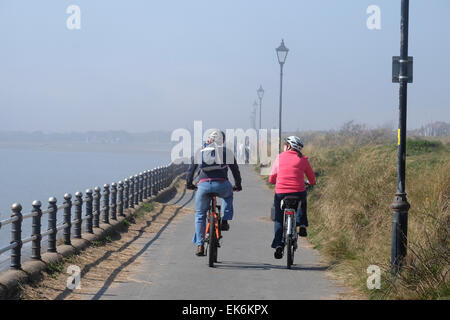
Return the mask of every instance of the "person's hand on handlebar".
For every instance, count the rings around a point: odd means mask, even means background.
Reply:
[[[307,181],[306,179],[305,184],[307,190],[311,190],[312,189],[314,185],[311,185],[308,179]]]
[[[196,187],[195,185],[191,183],[192,184],[186,184],[186,189],[191,190],[195,190],[197,189],[197,185]]]
[[[234,191],[238,192],[242,190],[242,186],[240,185],[238,186],[233,186],[233,191]]]

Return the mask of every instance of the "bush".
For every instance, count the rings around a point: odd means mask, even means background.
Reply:
[[[443,146],[442,142],[438,141],[432,141],[421,139],[407,139],[406,145],[407,155],[418,155],[428,153],[435,151],[442,150]]]

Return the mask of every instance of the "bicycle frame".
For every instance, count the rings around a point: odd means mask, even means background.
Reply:
[[[210,220],[209,218],[211,214],[215,216],[214,217],[215,224],[214,228],[216,232],[217,239],[220,239],[220,230],[219,226],[220,212],[218,216],[217,212],[217,208],[218,206],[216,205],[217,201],[215,196],[213,196],[211,202],[211,207],[209,211],[208,210],[207,223],[205,235],[206,236],[208,235],[211,227],[209,222]]]
[[[205,243],[207,243],[208,261],[208,265],[212,268],[217,261],[218,249],[220,245],[219,241],[221,237],[220,226],[220,218],[221,220],[220,211],[220,207],[216,203],[216,196],[211,196],[211,206],[208,212],[207,220],[208,220],[205,233]]]
[[[286,234],[287,236],[294,235],[295,231],[295,222],[294,224],[295,213],[296,213],[294,209],[285,209],[284,212],[285,218],[284,220],[287,225],[286,226]]]
[[[284,214],[283,219],[283,242],[284,246],[287,250],[287,268],[290,269],[294,262],[294,253],[297,248],[297,235],[295,225],[296,227],[296,212],[300,203],[299,201],[297,204],[297,208],[292,208],[293,204],[288,202],[287,207],[284,208],[283,213]]]

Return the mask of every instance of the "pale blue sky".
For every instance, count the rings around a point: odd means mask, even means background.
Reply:
[[[260,83],[267,90],[263,102],[263,127],[273,127],[278,121],[279,67],[274,50],[283,38],[290,51],[285,64],[283,118],[284,128],[310,130],[337,128],[346,121],[353,120],[375,126],[391,123],[396,127],[398,115],[398,84],[391,84],[391,58],[399,53],[400,26],[400,0],[221,0],[107,0],[42,0],[38,1],[0,0],[0,130],[82,131],[87,130],[117,130],[140,131],[181,128],[192,128],[194,120],[204,120],[205,127],[246,128],[250,125],[249,116]],[[450,0],[410,0],[410,55],[414,56],[414,83],[409,86],[408,125],[412,129],[431,121],[450,121]],[[81,30],[68,31],[66,9],[71,3],[81,7]],[[381,30],[369,31],[366,26],[368,5],[378,5],[381,9]]]

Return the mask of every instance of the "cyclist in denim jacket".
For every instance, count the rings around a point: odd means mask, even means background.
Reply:
[[[186,179],[186,188],[193,190],[197,189],[196,197],[195,231],[192,242],[197,245],[196,256],[204,256],[204,242],[206,223],[206,217],[210,202],[207,193],[217,193],[219,197],[223,199],[222,204],[223,214],[221,230],[225,231],[229,230],[229,225],[228,221],[233,219],[233,191],[242,191],[240,171],[236,160],[232,151],[224,146],[225,138],[225,134],[219,130],[215,130],[210,134],[207,142],[202,149],[197,151],[191,162],[188,171]],[[205,155],[212,151],[215,160],[205,164]],[[231,169],[235,183],[233,188],[228,179],[228,167]],[[194,174],[197,168],[199,168],[198,181],[197,188],[193,183]]]

